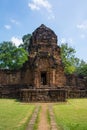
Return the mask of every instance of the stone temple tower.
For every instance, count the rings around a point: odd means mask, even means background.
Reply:
[[[29,62],[27,64],[29,71],[25,73],[26,76],[24,76],[29,78],[24,80],[26,80],[25,82],[29,84],[29,81],[31,85],[36,88],[51,88],[60,87],[64,87],[66,81],[64,73],[64,69],[62,63],[60,53],[60,48],[57,43],[57,37],[55,33],[49,28],[42,24],[40,27],[39,27],[32,33],[31,42],[29,46]]]

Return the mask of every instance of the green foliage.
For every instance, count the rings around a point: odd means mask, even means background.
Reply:
[[[31,40],[31,34],[27,34],[22,37],[23,44],[20,44],[19,48],[20,47],[24,48],[27,52],[30,50],[28,50]]]
[[[79,76],[86,77],[87,77],[87,63],[82,60],[79,62],[77,69],[76,67],[76,72]]]
[[[9,41],[1,43],[0,44],[0,68],[5,69],[17,69],[21,68],[24,62],[28,60],[28,48],[30,43],[31,35],[32,34],[26,34],[28,35],[24,35],[22,39],[23,40],[23,44],[19,44],[21,45],[17,48],[12,42],[7,42]]]
[[[22,67],[23,63],[27,60],[28,53],[22,48],[18,48],[11,42],[4,42],[0,44],[0,68],[5,69],[20,69],[18,68]]]
[[[64,65],[64,69],[66,74],[71,74],[75,72],[75,66],[77,59],[76,57],[75,59],[75,51],[76,53],[75,48],[74,50],[71,46],[70,48],[67,43],[66,44],[62,44],[61,47],[61,57]]]
[[[67,43],[66,44],[62,44],[61,47],[61,56],[64,66],[65,73],[68,74],[76,73],[78,75],[83,77],[87,77],[87,63],[82,60],[78,59],[80,58],[75,57],[75,51],[76,53],[75,48],[74,50],[71,46],[70,48]]]

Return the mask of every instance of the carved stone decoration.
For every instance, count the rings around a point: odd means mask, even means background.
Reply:
[[[57,44],[57,37],[55,33],[49,28],[47,27],[43,24],[39,27],[33,32],[32,39],[33,44],[43,44],[41,43],[48,44]]]

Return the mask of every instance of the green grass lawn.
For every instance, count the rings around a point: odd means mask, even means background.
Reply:
[[[16,100],[13,100],[9,99],[11,100],[5,99],[0,99],[0,130],[25,130],[27,124],[31,116],[33,111],[34,111],[35,106],[30,104],[26,104],[18,102],[14,101]]]
[[[60,126],[60,130],[87,130],[87,99],[71,99],[66,103],[62,103],[62,104],[60,103],[54,106],[53,108],[56,120],[58,126]]]

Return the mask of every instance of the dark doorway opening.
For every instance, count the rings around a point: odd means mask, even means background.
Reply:
[[[47,73],[45,72],[41,72],[41,84],[43,85],[47,85]]]

